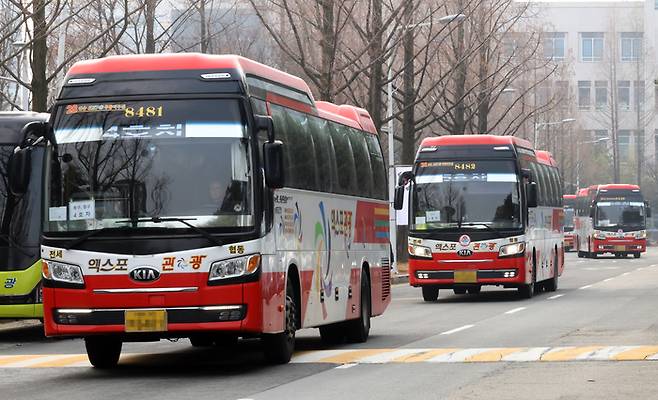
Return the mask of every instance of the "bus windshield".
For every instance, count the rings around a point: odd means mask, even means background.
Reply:
[[[596,209],[595,228],[631,228],[644,229],[645,223],[645,211],[643,202],[631,201],[606,201],[596,203]]]
[[[159,100],[65,105],[59,110],[55,123],[57,149],[49,166],[50,192],[47,197],[47,208],[44,232],[85,231],[129,226],[147,227],[186,228],[182,220],[197,227],[210,228],[247,227],[253,225],[252,170],[245,118],[238,101],[225,99],[199,100]],[[168,219],[163,221],[148,220],[153,217]]]
[[[475,229],[491,228],[498,229],[518,229],[522,228],[520,205],[519,181],[514,161],[509,160],[488,161],[455,161],[421,162],[417,167],[411,230],[450,229],[468,227]]]

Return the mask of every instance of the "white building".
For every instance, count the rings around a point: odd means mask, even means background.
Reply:
[[[546,32],[545,55],[566,64],[567,75],[559,79],[567,79],[571,101],[568,118],[574,118],[573,129],[579,133],[577,140],[580,144],[586,144],[597,141],[596,147],[604,152],[606,141],[610,147],[615,130],[619,146],[619,157],[622,168],[622,180],[635,181],[638,159],[642,165],[653,165],[658,155],[658,103],[654,81],[658,76],[657,40],[658,0],[616,2],[587,1],[537,2],[538,17]],[[566,81],[555,81],[555,88],[564,87]]]

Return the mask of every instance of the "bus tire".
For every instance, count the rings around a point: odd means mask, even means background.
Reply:
[[[361,285],[360,308],[360,314],[359,318],[352,320],[346,322],[346,337],[349,342],[356,343],[363,343],[367,341],[371,325],[370,321],[371,315],[371,295],[370,284],[368,276],[364,270],[362,270]]]
[[[424,301],[429,302],[433,302],[437,301],[439,294],[439,288],[435,286],[422,286],[422,293]]]
[[[460,287],[458,288],[453,288],[454,294],[457,295],[461,295],[466,294],[467,290],[468,289]]]
[[[636,258],[640,258],[641,256],[641,252],[635,252],[634,254],[633,252],[633,257]]]
[[[262,337],[264,348],[264,352],[266,360],[274,364],[284,364],[289,362],[294,351],[295,345],[295,334],[297,326],[297,306],[295,300],[295,292],[292,280],[289,275],[286,283],[285,318],[284,332],[273,334],[264,334]]]
[[[558,287],[559,269],[558,261],[559,259],[557,253],[554,256],[554,276],[550,279],[545,282],[543,286],[546,291],[549,292],[553,292],[557,291]]]
[[[119,359],[122,347],[122,343],[120,340],[106,337],[88,337],[84,339],[85,341],[85,346],[89,361],[92,365],[94,367],[98,369],[110,369],[116,367]]]
[[[521,299],[528,299],[532,298],[535,293],[536,277],[536,256],[533,250],[533,264],[531,272],[531,283],[521,285],[518,289],[518,293]]]
[[[189,338],[190,342],[193,347],[209,347],[213,346],[214,342],[213,338],[211,336],[207,335],[202,335],[200,336],[192,336]]]
[[[577,253],[578,258],[584,258],[585,256],[585,252],[579,250]]]

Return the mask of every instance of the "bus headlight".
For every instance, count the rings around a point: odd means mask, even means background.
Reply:
[[[409,244],[408,247],[408,251],[410,255],[418,257],[427,258],[432,258],[432,253],[430,248],[429,247],[411,244]]]
[[[636,238],[639,239],[646,239],[647,236],[646,231],[647,230],[641,230],[643,231],[639,231],[636,235]]]
[[[84,284],[84,280],[81,268],[76,265],[53,261],[47,260],[49,261],[44,260],[42,263],[42,274],[45,279],[60,282],[78,284]]]
[[[605,233],[600,231],[595,231],[593,235],[594,238],[600,240],[602,240],[606,238]]]
[[[515,243],[502,246],[501,247],[499,251],[499,257],[505,257],[514,256],[520,254],[522,254],[525,250],[525,242],[517,242],[519,243]]]
[[[224,279],[235,278],[251,274],[257,270],[260,264],[260,255],[252,255],[225,260],[217,261],[211,264],[209,275],[209,281],[215,281]]]

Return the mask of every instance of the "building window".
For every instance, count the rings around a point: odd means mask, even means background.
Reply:
[[[563,60],[565,57],[566,37],[566,33],[547,33],[546,37],[544,40],[544,56],[549,59],[558,60]]]
[[[634,81],[634,105],[636,110],[643,110],[644,106],[645,96],[645,90],[644,81]]]
[[[617,138],[619,157],[619,161],[628,161],[630,157],[630,151],[631,147],[630,144],[631,130],[619,130],[617,134]]]
[[[597,110],[602,110],[608,105],[607,81],[595,81],[595,106]]]
[[[578,103],[579,109],[584,110],[589,110],[591,105],[591,81],[578,81]]]
[[[581,33],[581,61],[587,62],[591,62],[600,61],[603,59],[603,54],[604,34],[599,32],[593,33]]]
[[[625,33],[621,33],[621,61],[639,61],[642,57],[642,48],[643,34],[640,32],[627,32]]]
[[[630,81],[624,81],[617,81],[618,104],[620,110],[630,110],[630,101],[631,97],[630,92],[631,88],[630,87]]]

